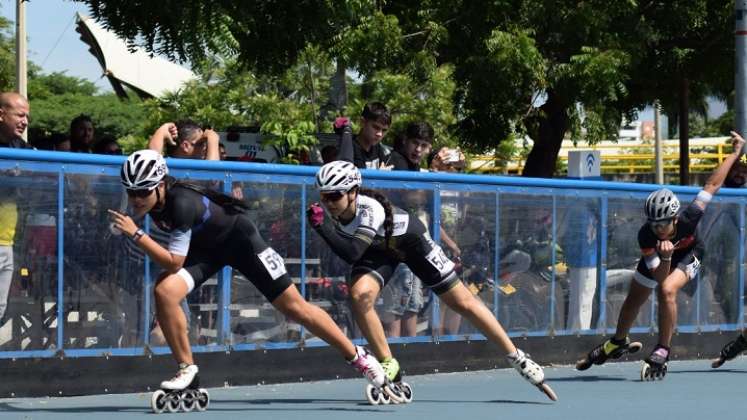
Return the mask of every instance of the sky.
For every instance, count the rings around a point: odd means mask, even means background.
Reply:
[[[93,55],[88,52],[87,47],[79,38],[79,34],[75,30],[75,13],[80,12],[88,16],[88,9],[84,4],[63,0],[33,0],[25,3],[26,9],[26,27],[28,42],[28,59],[41,66],[44,73],[59,72],[65,71],[67,75],[83,78],[94,82],[101,91],[111,91],[111,87],[107,79],[102,77],[103,72],[98,62]],[[0,14],[14,23],[16,20],[16,0],[0,0]]]

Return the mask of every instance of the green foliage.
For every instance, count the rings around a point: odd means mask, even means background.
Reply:
[[[675,118],[682,81],[689,81],[694,104],[707,94],[725,95],[733,82],[733,33],[733,3],[721,0],[623,1],[494,0],[487,2],[460,0],[351,0],[337,1],[259,0],[248,2],[162,0],[158,2],[97,0],[76,0],[89,6],[93,15],[130,41],[142,41],[149,50],[198,63],[216,54],[229,58],[203,72],[203,80],[164,100],[149,104],[149,119],[161,121],[172,115],[184,115],[219,126],[236,124],[262,125],[282,138],[305,127],[326,128],[332,116],[324,99],[333,62],[359,73],[363,85],[350,87],[351,101],[344,113],[355,116],[365,100],[385,101],[395,112],[395,129],[411,119],[425,119],[437,126],[438,137],[476,152],[490,151],[514,133],[532,135],[536,151],[528,156],[527,167],[534,176],[551,176],[559,142],[569,133],[591,142],[615,137],[622,118],[632,118],[641,108],[659,98],[669,116]]]
[[[15,42],[11,22],[4,17],[0,17],[0,91],[5,91],[14,90],[15,84]]]
[[[37,71],[32,71],[30,75],[28,86],[28,97],[30,101],[34,100],[47,99],[53,96],[66,94],[86,96],[94,96],[97,92],[97,88],[94,83],[87,80],[66,75],[65,72],[55,72],[46,75],[41,74]]]
[[[31,113],[32,117],[29,128],[29,140],[50,136],[53,133],[68,133],[70,121],[75,117],[81,114],[89,115],[93,121],[96,132],[96,138],[111,136],[118,139],[134,133],[141,133],[143,128],[144,110],[135,103],[123,102],[113,93],[101,95],[88,96],[77,93],[63,93],[31,101]]]

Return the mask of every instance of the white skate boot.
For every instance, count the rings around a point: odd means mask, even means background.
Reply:
[[[533,385],[536,386],[552,400],[557,402],[557,396],[550,386],[544,383],[544,374],[543,369],[521,350],[517,349],[515,354],[510,354],[506,356],[509,364],[517,370],[519,374]]]
[[[366,393],[367,398],[371,404],[388,403],[390,399],[396,403],[400,403],[404,401],[401,391],[398,387],[389,380],[385,373],[383,368],[376,358],[366,349],[360,346],[356,346],[356,357],[348,362],[367,378],[370,383]],[[377,390],[382,392],[374,392]],[[383,394],[387,394],[385,398]],[[372,402],[372,394],[374,397]]]

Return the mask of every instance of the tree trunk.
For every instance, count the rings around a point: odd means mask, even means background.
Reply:
[[[522,175],[526,177],[552,178],[555,172],[558,154],[569,125],[569,120],[565,103],[553,91],[548,91],[548,98],[546,103],[540,107],[541,114],[538,118],[538,129],[534,139],[534,145],[528,156]]]
[[[680,83],[679,102],[679,181],[680,185],[689,185],[689,80],[683,76]]]

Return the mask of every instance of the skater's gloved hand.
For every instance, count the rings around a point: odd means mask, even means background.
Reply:
[[[333,125],[334,129],[334,131],[337,135],[341,135],[345,129],[346,127],[350,128],[350,121],[348,117],[341,116],[336,118]]]
[[[321,226],[324,220],[324,211],[321,206],[317,203],[313,203],[309,205],[306,214],[307,214],[307,218],[311,226],[315,228]]]
[[[661,258],[667,259],[671,258],[674,251],[674,246],[671,241],[666,240],[664,241],[658,241],[656,246],[657,252]]]

